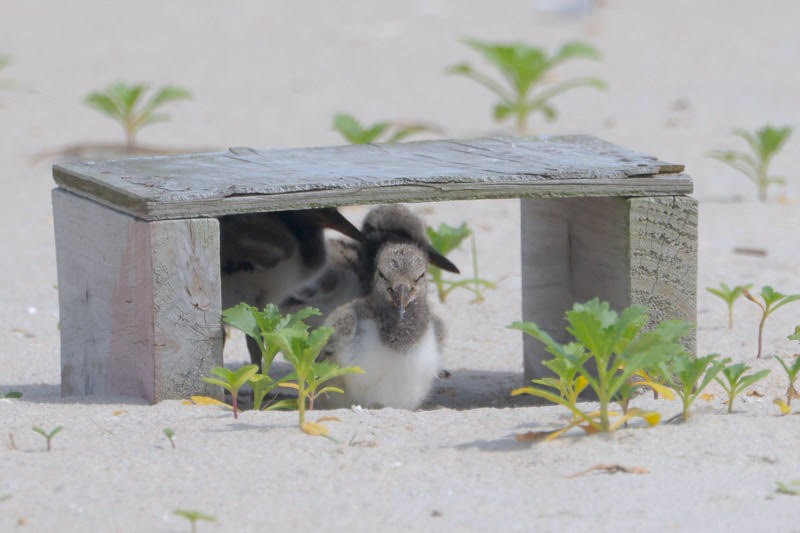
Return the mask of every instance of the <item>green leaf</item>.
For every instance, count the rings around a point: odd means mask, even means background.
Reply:
[[[607,303],[596,298],[584,304],[575,304],[572,310],[567,312],[567,320],[570,325],[566,330],[574,337],[576,341],[582,344],[600,361],[605,362],[610,354],[615,340],[612,327],[618,318],[616,312],[612,311]]]
[[[298,410],[297,402],[297,398],[291,398],[289,399],[284,399],[271,404],[264,409],[265,411],[282,410]]]
[[[769,375],[771,371],[768,369],[764,369],[753,374],[741,376],[739,383],[740,383],[738,390],[742,391]]]
[[[216,521],[216,517],[212,515],[207,514],[197,511],[182,509],[175,509],[173,512],[175,515],[180,516],[188,520],[193,523],[199,520],[207,521],[212,522]]]
[[[573,41],[565,44],[557,51],[552,60],[553,64],[574,58],[583,58],[597,60],[602,59],[602,56],[597,49],[587,43],[580,41]]]
[[[389,123],[381,122],[377,123],[369,128],[363,127],[352,115],[346,114],[338,114],[334,117],[333,128],[337,131],[349,142],[355,144],[363,144],[375,142],[380,135],[389,127]]]
[[[441,254],[445,256],[460,246],[463,241],[473,233],[466,222],[462,222],[460,226],[454,227],[442,222],[436,230],[430,226],[426,228],[426,232],[431,242],[432,247]]]
[[[123,114],[122,110],[118,107],[117,103],[110,98],[107,94],[99,93],[91,93],[84,100],[88,105],[113,118],[121,118]]]
[[[510,329],[515,329],[527,334],[530,335],[544,344],[547,351],[557,357],[565,357],[564,350],[561,344],[555,341],[548,333],[540,329],[534,322],[525,322],[517,321],[506,327]]]
[[[512,112],[511,106],[504,102],[502,102],[495,105],[493,115],[494,120],[500,122],[506,119]]]
[[[257,308],[242,302],[233,307],[223,310],[222,315],[224,323],[240,330],[248,336],[260,342],[261,340],[261,333],[255,315],[258,311]]]
[[[188,99],[192,97],[191,92],[184,88],[175,86],[165,86],[160,89],[151,99],[145,107],[145,112],[150,112],[170,101],[174,101]]]

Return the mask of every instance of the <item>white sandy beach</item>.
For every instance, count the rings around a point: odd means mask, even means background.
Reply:
[[[325,528],[333,531],[468,530],[555,531],[800,531],[800,497],[776,493],[777,483],[800,480],[800,417],[780,415],[772,400],[786,391],[786,377],[771,354],[788,357],[800,351],[800,344],[785,339],[800,322],[800,302],[781,309],[767,321],[763,359],[755,360],[758,308],[743,299],[736,306],[734,330],[727,330],[725,304],[703,289],[720,283],[770,285],[784,293],[800,293],[800,132],[796,132],[771,166],[788,184],[771,189],[768,203],[757,203],[755,188],[745,177],[705,155],[712,148],[744,148],[729,132],[735,126],[754,130],[766,123],[800,126],[800,5],[796,2],[603,0],[587,11],[556,12],[553,6],[592,4],[578,0],[538,0],[473,3],[451,1],[373,2],[114,2],[6,1],[0,11],[0,52],[14,59],[1,73],[0,126],[4,221],[0,267],[0,395],[19,390],[22,399],[0,399],[0,531],[189,531],[188,522],[172,513],[178,507],[215,515],[216,523],[198,523],[198,531],[251,531]],[[557,427],[566,411],[509,398],[510,390],[523,384],[521,337],[505,327],[520,316],[519,215],[517,200],[412,205],[431,224],[469,222],[476,232],[482,276],[499,282],[483,304],[469,305],[470,295],[454,293],[440,311],[450,332],[442,364],[450,371],[421,411],[339,409],[328,425],[340,444],[299,432],[295,413],[245,412],[237,422],[222,408],[166,401],[154,406],[122,397],[61,398],[57,279],[50,193],[55,152],[71,145],[122,142],[120,127],[81,103],[86,94],[117,80],[172,83],[192,89],[194,99],[169,106],[172,121],[143,129],[139,139],[145,145],[207,150],[232,146],[289,147],[343,144],[330,125],[334,114],[346,111],[369,123],[380,119],[423,120],[439,125],[451,139],[509,132],[491,121],[492,95],[475,83],[443,73],[447,66],[464,60],[483,65],[459,39],[469,36],[494,41],[520,40],[552,49],[571,39],[585,39],[604,53],[602,62],[574,61],[555,71],[556,76],[600,75],[609,83],[608,91],[576,90],[553,100],[561,115],[556,123],[530,122],[535,134],[585,133],[686,166],[700,203],[697,352],[720,354],[773,372],[753,387],[757,395],[739,397],[730,416],[716,383],[688,424],[628,428],[606,437],[573,433],[549,443],[517,443],[513,434]],[[666,419],[680,411],[679,403],[645,397],[634,404],[660,411]],[[64,425],[49,454],[31,427]],[[599,464],[639,467],[642,474],[595,472],[569,477]],[[226,365],[247,360],[242,342],[226,350]],[[451,257],[469,270],[468,246]],[[761,248],[763,257],[734,253],[736,247]],[[161,431],[168,427],[176,432],[174,450]],[[347,216],[360,221],[364,208],[349,208]]]

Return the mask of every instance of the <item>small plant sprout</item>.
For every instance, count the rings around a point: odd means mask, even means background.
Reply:
[[[34,426],[32,430],[41,435],[46,439],[46,449],[49,453],[52,449],[52,440],[63,428],[60,424],[48,433],[40,427]]]
[[[800,373],[800,356],[796,355],[791,363],[788,363],[782,358],[777,355],[772,355],[780,364],[787,376],[788,380],[788,384],[785,401],[780,399],[776,399],[775,403],[780,406],[783,413],[788,414],[791,410],[791,405],[792,399],[800,399],[800,393],[795,386],[796,379]],[[789,335],[787,339],[800,341],[800,326],[796,326],[794,335]]]
[[[784,184],[784,178],[769,175],[769,166],[774,156],[778,153],[793,131],[792,127],[774,127],[767,124],[755,132],[750,132],[743,129],[736,129],[732,130],[733,135],[740,137],[747,143],[750,149],[750,153],[731,150],[715,150],[708,153],[709,157],[719,160],[745,175],[757,186],[759,201],[767,201],[767,189],[772,184]]]
[[[798,480],[794,480],[787,483],[781,482],[777,482],[776,492],[781,494],[792,495],[800,495],[800,479]]]
[[[336,114],[333,121],[333,128],[345,138],[351,144],[364,144],[382,142],[395,143],[415,134],[435,132],[439,133],[438,129],[433,126],[420,123],[410,123],[387,121],[378,122],[370,126],[364,126],[350,114]]]
[[[728,329],[733,329],[733,310],[735,302],[743,295],[743,291],[752,288],[752,284],[740,285],[730,288],[726,283],[721,283],[719,288],[707,287],[706,290],[710,293],[715,295],[722,299],[726,303],[728,311]]]
[[[302,328],[284,328],[266,335],[266,340],[270,343],[278,346],[283,356],[294,367],[294,372],[282,379],[280,385],[296,390],[298,397],[296,403],[299,414],[299,426],[305,432],[314,435],[327,435],[327,430],[318,424],[305,421],[306,408],[313,410],[315,399],[325,393],[343,393],[342,389],[332,386],[322,386],[328,381],[346,374],[364,372],[360,367],[341,367],[331,361],[316,361],[317,357],[328,341],[335,329],[323,326],[310,331]]]
[[[217,521],[215,516],[196,511],[183,509],[175,509],[174,514],[186,519],[190,522],[191,532],[196,533],[197,529],[197,521],[201,520],[211,522]]]
[[[310,307],[306,307],[293,314],[283,315],[277,305],[269,304],[260,311],[255,307],[242,302],[237,305],[222,311],[224,323],[240,330],[257,343],[262,354],[262,368],[268,370],[279,351],[278,346],[268,343],[266,339],[267,335],[283,329],[299,329],[308,330],[309,326],[304,322],[308,317],[321,315],[320,310]]]
[[[169,120],[169,115],[162,113],[156,113],[157,109],[172,101],[182,100],[191,98],[191,93],[184,88],[173,86],[165,86],[157,90],[153,96],[145,103],[141,104],[144,93],[148,90],[147,84],[138,84],[130,85],[120,82],[109,85],[105,90],[90,93],[85,99],[85,103],[121,124],[124,129],[126,138],[126,147],[130,150],[136,149],[136,136],[141,129],[150,124]]]
[[[493,116],[495,121],[500,122],[512,117],[515,121],[517,134],[526,134],[530,115],[536,112],[541,112],[549,122],[557,118],[557,112],[550,102],[552,98],[566,91],[580,87],[592,87],[596,89],[603,89],[607,86],[600,78],[588,77],[572,79],[551,85],[536,91],[538,87],[544,84],[550,71],[567,60],[580,58],[598,60],[600,56],[599,52],[587,43],[576,41],[565,44],[552,55],[548,55],[544,50],[521,43],[502,44],[485,42],[474,39],[466,39],[464,43],[478,52],[499,71],[500,81],[476,70],[468,62],[450,66],[447,72],[464,76],[477,82],[495,94],[500,100],[494,107]]]
[[[215,367],[211,370],[212,374],[217,375],[220,379],[205,377],[202,380],[208,383],[221,386],[224,389],[231,393],[234,418],[238,418],[238,394],[241,387],[248,383],[249,379],[258,372],[258,365],[245,365],[235,371],[232,371],[223,367]]]
[[[173,449],[177,449],[174,441],[175,432],[170,428],[164,428],[163,431],[164,434],[167,438],[171,445]]]
[[[762,353],[762,349],[763,331],[766,320],[771,314],[784,305],[800,300],[800,294],[786,295],[780,293],[776,291],[770,286],[763,286],[760,294],[761,300],[756,299],[747,289],[743,289],[743,293],[746,298],[760,307],[762,311],[762,316],[759,324],[758,333],[758,349],[756,358],[760,358]]]
[[[458,227],[454,227],[443,223],[436,229],[429,226],[426,230],[432,246],[437,251],[444,256],[458,248],[467,237],[471,237],[471,248],[473,272],[473,278],[458,280],[445,280],[442,269],[429,264],[428,270],[431,282],[435,285],[440,302],[445,304],[447,296],[455,289],[463,288],[472,292],[475,296],[473,304],[484,300],[483,295],[486,289],[495,289],[495,283],[479,278],[477,255],[477,251],[474,238],[474,234],[465,222]]]
[[[613,432],[634,417],[641,417],[651,426],[661,421],[658,413],[626,408],[633,391],[639,387],[647,387],[669,396],[672,391],[646,377],[647,373],[683,350],[678,340],[691,329],[688,324],[678,321],[662,322],[649,331],[643,331],[648,319],[645,309],[636,306],[628,308],[618,315],[608,304],[596,298],[583,304],[576,304],[566,314],[568,325],[567,330],[576,341],[565,345],[558,343],[547,333],[531,322],[515,322],[509,326],[532,336],[543,343],[553,358],[543,362],[557,377],[532,379],[534,386],[513,390],[512,395],[530,394],[564,406],[572,413],[572,419],[567,426],[550,433],[548,440],[555,437],[576,426],[589,433]],[[600,405],[598,411],[586,412],[577,405],[578,396],[585,389],[592,390]],[[622,416],[608,409],[612,401],[620,403],[624,409]],[[638,381],[633,379],[636,374],[645,378]]]
[[[728,397],[728,413],[733,413],[733,404],[736,397],[753,384],[766,377],[771,371],[766,369],[750,374],[744,375],[751,368],[743,363],[737,363],[728,365],[723,367],[720,372],[722,379],[719,375],[714,378],[716,382],[720,384],[725,391]]]
[[[719,354],[712,354],[697,358],[693,357],[688,353],[684,351],[677,354],[667,362],[658,365],[658,374],[663,380],[678,396],[682,403],[681,419],[686,422],[689,418],[691,405],[700,396],[702,392],[714,379],[726,364],[731,360],[727,358],[719,361]]]

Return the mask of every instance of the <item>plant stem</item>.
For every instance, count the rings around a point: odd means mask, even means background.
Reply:
[[[729,302],[728,305],[728,329],[732,329],[733,327],[733,310],[734,302]]]
[[[474,233],[471,236],[471,242],[472,262],[474,282],[474,291],[475,297],[474,301],[478,303],[484,300],[483,299],[478,281],[479,277],[477,255],[475,238]]]
[[[758,349],[756,359],[760,358],[762,353],[762,342],[764,325],[767,317],[768,317],[768,313],[764,312],[761,320],[759,325],[758,334]]]
[[[125,124],[126,145],[126,149],[130,152],[135,149],[135,127],[131,124]]]
[[[598,359],[597,364],[598,372],[599,390],[597,392],[600,409],[600,419],[601,431],[605,433],[609,432],[610,424],[608,414],[608,409],[609,399],[606,394],[608,390],[608,381],[606,371],[607,361],[599,361]]]
[[[238,394],[236,393],[232,393],[232,403],[234,418],[238,420]]]
[[[307,392],[305,388],[305,381],[302,377],[298,376],[298,401],[299,423],[300,427],[302,428],[305,421],[306,399]]]
[[[523,111],[518,110],[516,118],[516,128],[517,134],[521,135],[525,135],[526,131],[527,114]]]

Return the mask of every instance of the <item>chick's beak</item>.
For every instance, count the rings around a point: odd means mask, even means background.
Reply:
[[[410,287],[404,284],[400,284],[393,288],[392,293],[395,302],[398,307],[399,313],[399,319],[402,320],[403,318],[408,304],[411,300],[412,295]]]

